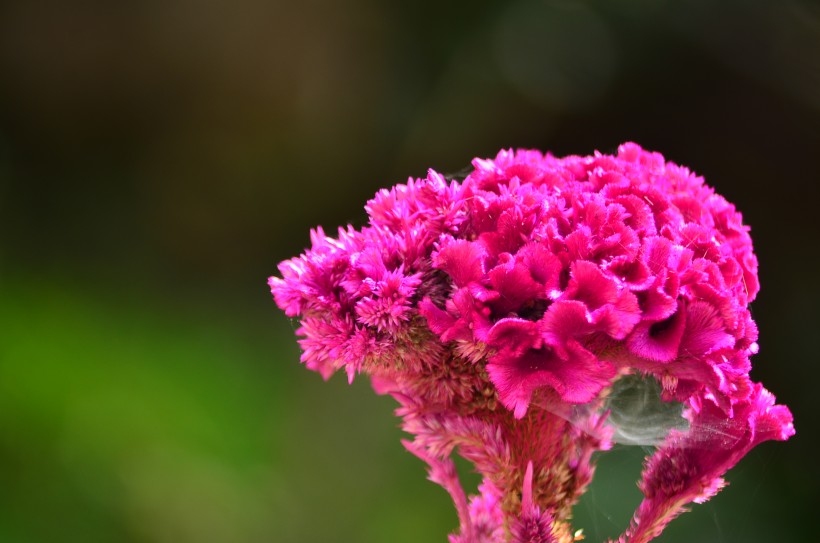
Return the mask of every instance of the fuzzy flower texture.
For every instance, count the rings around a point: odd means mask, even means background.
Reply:
[[[376,391],[396,398],[403,429],[414,437],[403,445],[429,465],[429,477],[452,495],[460,524],[450,543],[567,543],[584,537],[570,526],[572,507],[593,478],[593,453],[611,447],[613,431],[605,401],[619,379],[640,377],[657,381],[660,401],[680,404],[686,425],[669,429],[646,460],[639,485],[644,497],[618,543],[643,543],[656,537],[689,503],[706,501],[725,485],[722,476],[759,442],[786,439],[794,434],[791,412],[749,376],[758,333],[747,306],[758,292],[757,262],[748,231],[736,209],[689,170],[628,142],[612,155],[554,157],[533,150],[502,151],[493,159],[474,159],[472,171],[461,183],[435,173],[379,192],[367,205],[368,227],[340,229],[335,239],[317,229],[311,233],[312,247],[301,256],[279,264],[280,276],[268,280],[276,303],[291,317],[298,317],[302,362],[326,378],[342,368],[351,381],[358,373],[368,374]],[[451,455],[455,452],[472,463],[483,479],[476,495],[468,496],[460,484]]]

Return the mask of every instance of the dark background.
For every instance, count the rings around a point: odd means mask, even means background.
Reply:
[[[762,291],[752,309],[762,333],[753,375],[793,409],[798,433],[789,443],[765,443],[729,472],[730,488],[672,524],[658,542],[735,542],[810,541],[816,535],[818,331],[818,271],[820,124],[820,6],[807,0],[643,0],[416,2],[347,1],[177,0],[131,2],[19,0],[0,5],[0,542],[442,542],[457,520],[446,492],[425,480],[423,464],[402,450],[390,399],[376,397],[363,380],[349,387],[341,376],[326,383],[300,366],[292,326],[272,303],[265,282],[279,261],[304,249],[309,227],[364,223],[363,204],[377,189],[436,170],[458,172],[475,156],[494,156],[499,148],[531,147],[563,154],[613,150],[629,139],[692,168],[744,212],[761,264]],[[577,509],[577,523],[595,543],[622,531],[640,496],[635,486],[644,450],[624,448],[603,459],[598,480]]]

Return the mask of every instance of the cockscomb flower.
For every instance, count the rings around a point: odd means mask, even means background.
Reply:
[[[460,182],[430,170],[427,176],[379,192],[366,206],[370,224],[358,230],[348,226],[332,238],[319,229],[311,233],[312,247],[299,257],[279,264],[280,276],[268,280],[276,302],[290,317],[298,317],[303,364],[327,378],[342,369],[351,381],[359,373],[370,375],[375,391],[395,397],[404,430],[414,437],[404,446],[429,465],[430,479],[446,488],[454,500],[460,524],[450,543],[569,542],[582,537],[570,527],[571,509],[594,476],[593,452],[609,449],[613,441],[657,446],[647,461],[639,485],[645,497],[619,542],[640,543],[653,539],[688,503],[707,500],[724,486],[723,475],[753,447],[764,440],[784,440],[794,434],[791,412],[749,376],[758,333],[747,306],[758,293],[757,262],[748,232],[735,208],[688,170],[628,142],[613,155],[555,157],[535,151],[502,151],[493,159],[474,159],[472,171]],[[483,479],[476,495],[466,496],[450,457],[454,452],[471,462]]]

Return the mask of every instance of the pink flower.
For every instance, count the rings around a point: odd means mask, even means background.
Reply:
[[[533,502],[532,492],[533,474],[533,464],[529,461],[525,472],[522,492],[521,507],[521,514],[511,526],[511,541],[518,543],[557,543],[553,530],[554,519],[548,511],[542,512],[538,505]]]
[[[593,476],[592,452],[608,449],[613,431],[604,409],[614,382],[633,373],[662,384],[662,401],[681,403],[690,428],[672,430],[648,462],[640,484],[645,497],[621,542],[649,542],[688,502],[705,500],[723,486],[722,475],[762,440],[785,440],[794,433],[788,408],[775,405],[773,396],[749,378],[750,356],[757,352],[757,329],[747,306],[758,292],[757,263],[748,232],[735,208],[688,170],[627,142],[613,155],[555,157],[534,151],[502,151],[493,159],[474,159],[472,172],[459,184],[431,170],[426,177],[379,192],[366,206],[370,224],[358,231],[349,226],[332,239],[319,228],[311,234],[312,247],[300,257],[279,264],[281,276],[268,280],[277,304],[290,316],[302,319],[298,332],[305,365],[326,378],[342,368],[351,380],[359,373],[369,374],[377,391],[397,398],[404,429],[415,438],[405,446],[430,466],[430,478],[450,491],[459,513],[460,530],[451,536],[451,543],[526,541],[569,542],[571,508]],[[466,497],[448,456],[455,451],[473,463],[484,479],[477,496]]]
[[[659,535],[667,523],[682,511],[688,502],[704,503],[726,485],[721,476],[732,467],[756,445],[767,440],[784,440],[795,434],[791,415],[787,408],[774,404],[774,396],[756,383],[746,399],[733,405],[733,414],[728,418],[714,403],[706,401],[692,417],[692,428],[684,435],[673,431],[667,441],[647,462],[640,485],[645,497],[635,514],[632,525],[626,534],[629,543],[648,541]]]

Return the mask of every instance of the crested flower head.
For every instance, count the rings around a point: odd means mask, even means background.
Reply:
[[[640,485],[646,497],[623,541],[649,541],[687,502],[707,499],[723,485],[721,476],[758,442],[793,435],[789,409],[775,405],[773,396],[749,378],[749,357],[757,351],[757,329],[747,306],[758,293],[757,263],[748,230],[735,208],[690,171],[632,144],[623,144],[616,155],[555,157],[534,151],[502,151],[493,159],[474,159],[472,172],[460,183],[436,173],[378,193],[366,206],[370,223],[358,231],[349,226],[332,239],[319,228],[311,234],[312,249],[280,265],[281,276],[269,279],[276,302],[290,317],[299,317],[303,363],[326,377],[343,368],[351,381],[359,373],[369,374],[377,391],[395,396],[406,430],[416,438],[407,448],[431,465],[431,477],[454,495],[462,527],[451,539],[458,542],[569,541],[570,508],[592,478],[591,452],[607,448],[613,433],[604,406],[614,383],[630,374],[659,382],[662,401],[679,404],[687,427],[672,430],[649,461]],[[480,493],[467,502],[445,460],[454,449],[473,463],[484,478]]]

